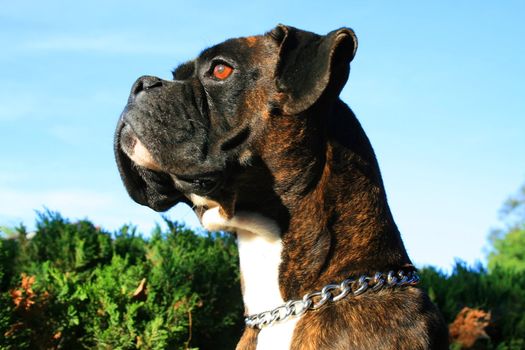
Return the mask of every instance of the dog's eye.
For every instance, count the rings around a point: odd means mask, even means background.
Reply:
[[[223,63],[219,63],[213,67],[213,76],[218,79],[220,80],[224,80],[229,77],[232,73],[233,72],[233,68]]]

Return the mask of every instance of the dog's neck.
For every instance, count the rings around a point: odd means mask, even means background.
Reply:
[[[389,210],[378,166],[367,138],[355,119],[343,121],[352,125],[332,125],[322,163],[300,171],[313,172],[300,178],[312,179],[313,183],[298,183],[299,188],[285,194],[279,192],[279,188],[274,189],[290,215],[288,225],[278,224],[279,218],[269,218],[253,212],[237,212],[230,219],[223,216],[218,206],[208,209],[201,218],[204,227],[210,230],[221,230],[237,232],[243,297],[246,314],[253,314],[271,310],[289,300],[302,298],[304,294],[318,290],[328,283],[340,282],[348,277],[399,268],[410,263]],[[287,349],[292,340],[293,330],[298,319],[293,319],[262,330],[257,338],[261,349]],[[279,164],[267,163],[273,174],[280,175]]]
[[[288,172],[296,183],[277,194],[289,213],[290,220],[282,234],[283,247],[279,278],[282,294],[285,299],[296,299],[327,284],[342,280],[352,275],[372,274],[376,271],[389,271],[410,263],[388,205],[378,165],[370,143],[359,123],[347,106],[338,99],[330,115],[324,115],[327,120],[317,122],[320,127],[311,134],[324,134],[326,139],[316,144],[309,138],[300,139],[306,125],[298,125],[296,135],[294,129],[288,126],[289,134],[285,139],[304,143],[303,149],[310,147],[313,155],[322,153],[324,157],[305,157],[305,161],[290,171],[290,164],[281,165],[274,157],[265,161],[272,173],[280,176],[281,172]],[[305,166],[308,159],[317,159],[318,163]],[[283,130],[286,126],[275,126],[275,130]],[[305,117],[305,123],[311,122]],[[293,175],[294,171],[301,176]]]
[[[221,215],[219,207],[213,207],[205,212],[202,217],[203,226],[207,229],[212,231],[223,230],[237,233],[243,293],[247,314],[258,313],[282,304],[283,300],[279,292],[278,279],[278,271],[281,259],[282,247],[281,232],[277,224],[272,220],[255,213],[245,212],[239,212],[233,218],[228,219]]]
[[[239,212],[229,219],[221,216],[218,206],[204,213],[202,221],[206,229],[237,232],[240,251],[240,260],[244,291],[244,300],[249,314],[267,310],[277,306],[285,300],[301,298],[304,294],[318,289],[324,285],[342,280],[353,275],[372,274],[377,271],[386,271],[399,268],[410,263],[388,205],[379,170],[372,148],[360,125],[346,105],[339,100],[330,116],[325,130],[326,142],[320,142],[324,149],[315,149],[311,152],[323,151],[323,158],[315,154],[309,158],[319,160],[309,166],[298,163],[295,169],[288,163],[283,165],[274,159],[263,160],[274,176],[288,176],[295,181],[273,189],[289,215],[289,222],[285,225],[275,218],[266,217],[254,212]],[[289,140],[300,140],[300,136],[293,134],[294,128],[280,126],[277,130],[290,130]],[[311,147],[311,141],[306,138],[304,148]],[[300,124],[296,129],[300,132],[306,128]],[[274,297],[276,288],[281,291]],[[295,171],[303,176],[294,176]]]
[[[279,283],[279,268],[281,264],[282,248],[281,230],[275,221],[264,217],[258,214],[249,212],[239,212],[229,220],[221,214],[219,207],[214,207],[205,211],[201,219],[204,227],[209,230],[222,230],[236,232],[237,236],[241,276],[241,283],[246,315],[253,314],[270,310],[284,303],[283,295]],[[259,332],[257,349],[289,349],[292,340],[293,330],[298,319],[294,319]],[[193,195],[193,200],[202,201]]]

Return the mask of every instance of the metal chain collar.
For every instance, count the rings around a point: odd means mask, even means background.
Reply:
[[[282,322],[292,317],[299,317],[307,311],[319,309],[329,301],[336,302],[350,295],[355,297],[362,294],[368,290],[376,292],[383,289],[406,286],[414,286],[418,284],[420,279],[418,275],[415,271],[405,272],[401,270],[396,273],[392,270],[386,274],[378,272],[372,277],[363,275],[357,279],[350,278],[345,280],[339,284],[329,284],[325,286],[319,291],[305,294],[301,300],[291,300],[282,305],[271,310],[247,316],[244,321],[248,327],[261,329],[278,322]]]

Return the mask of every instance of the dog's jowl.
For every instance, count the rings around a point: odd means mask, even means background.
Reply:
[[[243,294],[246,313],[246,327],[236,349],[446,349],[448,344],[446,327],[435,307],[417,286],[418,276],[408,257],[388,205],[378,165],[369,140],[349,107],[338,96],[349,76],[350,64],[356,52],[357,40],[352,29],[342,28],[323,36],[281,25],[263,35],[229,40],[205,50],[198,57],[174,69],[172,81],[145,75],[136,81],[118,124],[115,139],[115,152],[120,174],[131,197],[137,202],[163,212],[181,201],[192,205],[205,228],[237,233]]]

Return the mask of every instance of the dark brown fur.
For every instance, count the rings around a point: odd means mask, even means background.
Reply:
[[[264,36],[230,40],[204,52],[195,65],[205,62],[210,52],[240,52],[245,59],[239,69],[252,72],[246,88],[223,102],[222,109],[214,110],[212,103],[206,121],[206,153],[199,157],[177,150],[161,149],[163,142],[157,141],[162,155],[173,151],[173,158],[157,162],[171,174],[183,171],[177,164],[190,164],[203,172],[209,171],[210,164],[220,164],[222,186],[205,195],[220,204],[224,215],[230,217],[240,210],[257,212],[276,221],[281,228],[283,246],[279,277],[280,291],[285,300],[301,298],[305,293],[320,290],[324,285],[341,281],[349,277],[401,269],[411,265],[388,205],[377,161],[369,141],[353,113],[338,97],[349,73],[349,63],[355,53],[357,42],[352,30],[342,28],[323,37],[289,27],[280,26]],[[350,297],[316,311],[307,312],[298,322],[293,336],[292,349],[448,349],[447,329],[436,308],[422,291],[413,286]],[[139,202],[164,211],[148,198],[140,197],[129,178],[133,168],[120,167],[130,194]],[[247,328],[237,346],[237,350],[255,350],[258,330]],[[192,66],[190,61],[179,70],[180,80],[196,86],[196,73],[186,73]],[[172,198],[174,203],[182,199],[172,195],[162,197],[163,203]],[[235,122],[226,128],[227,120],[235,112]],[[149,177],[144,180],[147,186],[156,186]],[[117,159],[126,166],[121,154],[117,149]],[[170,188],[184,193],[186,188]],[[236,146],[225,151],[225,144]]]

